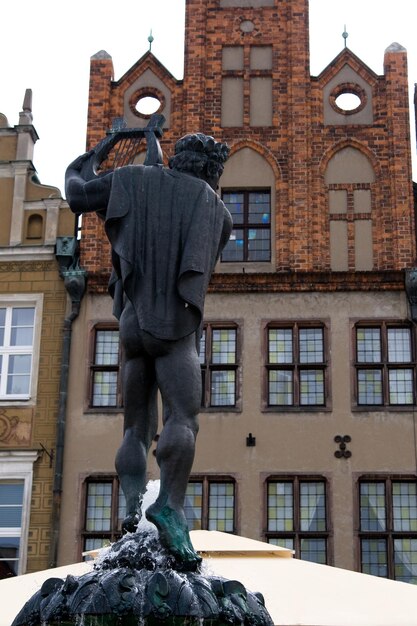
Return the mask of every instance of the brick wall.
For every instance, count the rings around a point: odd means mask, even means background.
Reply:
[[[375,188],[373,212],[374,270],[379,271],[399,270],[415,263],[414,223],[411,176],[411,158],[409,138],[406,54],[404,50],[386,51],[384,76],[371,75],[366,65],[347,50],[343,51],[318,78],[309,75],[308,0],[281,0],[272,7],[248,8],[220,8],[218,0],[186,0],[185,72],[183,81],[173,81],[149,52],[117,82],[112,82],[112,59],[92,58],[88,126],[88,146],[92,145],[102,137],[114,118],[123,115],[122,94],[146,69],[150,69],[170,87],[172,95],[172,115],[169,129],[161,142],[166,155],[171,153],[174,140],[186,132],[203,131],[225,141],[233,146],[248,140],[268,157],[280,174],[277,179],[276,236],[275,237],[277,271],[330,272],[328,209],[324,177],[325,166],[332,154],[345,145],[352,145],[365,153],[372,163],[377,177]],[[327,81],[341,69],[348,62],[359,75],[372,82],[374,122],[370,125],[325,125],[323,118],[323,90]],[[272,45],[273,125],[269,127],[249,127],[249,48],[256,45]],[[224,46],[243,45],[245,66],[241,74],[245,84],[243,126],[236,128],[221,128],[221,98],[222,50]],[[82,247],[82,264],[90,273],[89,289],[104,291],[110,267],[109,245],[105,241],[102,225],[93,214],[85,217]],[[253,28],[249,33],[242,29],[242,22],[252,22]]]

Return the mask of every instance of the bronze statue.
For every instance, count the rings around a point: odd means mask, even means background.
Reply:
[[[134,532],[140,519],[142,496],[146,488],[146,464],[148,451],[157,431],[157,389],[161,394],[163,406],[163,428],[157,444],[156,456],[160,471],[160,490],[157,500],[146,512],[146,517],[158,527],[161,543],[185,569],[195,569],[201,560],[191,543],[183,508],[186,489],[193,462],[201,396],[201,376],[198,355],[205,297],[211,275],[222,250],[228,241],[232,227],[231,216],[216,191],[229,151],[228,147],[201,133],[185,135],[176,143],[174,156],[169,160],[169,168],[158,165],[127,165],[98,176],[86,176],[85,171],[92,171],[93,150],[81,156],[68,167],[66,174],[66,196],[73,213],[96,212],[105,219],[105,229],[112,247],[113,270],[109,290],[114,300],[114,313],[120,321],[120,336],[123,349],[122,375],[124,407],[124,438],[116,457],[116,467],[127,502],[127,516],[123,523],[123,532]]]

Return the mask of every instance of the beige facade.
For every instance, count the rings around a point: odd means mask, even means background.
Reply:
[[[209,132],[232,147],[218,191],[234,216],[235,228],[213,276],[206,301],[204,342],[201,355],[203,391],[197,451],[187,497],[187,514],[191,527],[225,531],[290,547],[298,558],[417,583],[417,453],[415,431],[417,337],[410,304],[414,299],[415,234],[405,50],[396,44],[385,50],[383,76],[377,76],[348,49],[344,49],[317,78],[308,75],[308,1],[304,0],[256,2],[186,0],[185,80],[177,81],[148,52],[118,81],[114,81],[111,57],[103,51],[92,57],[87,144],[92,147],[118,117],[124,115],[129,127],[143,127],[147,116],[135,114],[135,100],[150,95],[160,100],[159,112],[168,117],[161,142],[166,163],[177,137],[194,130]],[[58,563],[64,565],[80,559],[82,551],[119,537],[123,503],[114,469],[114,457],[122,437],[122,405],[117,324],[106,288],[111,259],[101,222],[91,213],[85,217],[81,242],[82,265],[89,273],[88,290],[74,324],[71,351],[62,505]],[[356,95],[360,105],[351,110],[342,107],[340,95]],[[158,478],[153,442],[149,458],[149,480]]]

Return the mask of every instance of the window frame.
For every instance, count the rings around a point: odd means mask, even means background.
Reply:
[[[20,530],[19,560],[18,563],[18,576],[26,572],[28,552],[28,543],[30,518],[33,478],[33,466],[39,455],[39,451],[16,451],[0,450],[0,481],[19,480],[24,481],[24,485],[22,503],[22,514]],[[4,529],[1,534],[5,537],[9,536],[6,531],[11,529]]]
[[[120,482],[117,475],[113,474],[96,474],[85,476],[82,481],[81,492],[82,493],[80,511],[79,554],[82,558],[82,554],[87,551],[85,547],[86,540],[91,539],[99,539],[108,540],[110,544],[122,537],[122,529],[118,527],[119,497]],[[92,531],[86,529],[87,515],[87,510],[88,488],[89,484],[112,484],[110,530]]]
[[[332,410],[331,395],[331,369],[330,356],[331,352],[330,339],[331,335],[328,320],[309,320],[299,319],[297,320],[269,320],[264,322],[263,343],[264,367],[264,378],[262,398],[262,410],[266,412],[290,413],[295,412],[327,412]],[[293,403],[286,405],[273,405],[269,403],[269,371],[290,370],[294,373],[293,378]],[[293,359],[291,363],[274,364],[269,362],[269,331],[274,329],[292,329],[293,345]],[[321,328],[323,335],[323,362],[300,363],[299,352],[299,330]],[[323,388],[324,404],[300,404],[300,372],[313,369],[323,370]]]
[[[357,563],[357,571],[363,572],[362,555],[362,539],[383,539],[386,543],[387,571],[387,576],[378,576],[380,577],[395,580],[395,558],[394,543],[395,539],[413,539],[417,540],[417,531],[400,531],[394,530],[393,518],[393,483],[413,483],[417,485],[417,475],[409,474],[403,474],[399,475],[391,474],[365,474],[357,477],[356,482],[356,498],[355,511],[356,515]],[[365,530],[361,530],[361,491],[360,486],[365,483],[382,483],[385,487],[385,515],[386,529],[373,531]],[[377,576],[379,574],[370,574]]]
[[[122,349],[119,332],[119,356],[117,365],[99,365],[95,363],[97,340],[97,333],[100,331],[119,331],[119,324],[112,322],[101,322],[93,325],[90,331],[89,344],[88,384],[87,385],[86,412],[113,413],[117,413],[123,411],[122,383],[121,379],[122,361]],[[93,405],[93,396],[94,374],[100,372],[117,372],[116,399],[116,405]]]
[[[352,410],[357,411],[411,411],[415,409],[417,402],[416,384],[417,378],[417,364],[416,335],[414,327],[409,320],[388,319],[380,320],[373,319],[369,320],[358,319],[352,321],[351,349],[352,353],[352,372],[351,376],[352,388]],[[389,397],[390,393],[389,386],[389,370],[411,369],[413,379],[412,383],[413,403],[399,404],[390,403]],[[381,370],[382,401],[380,404],[359,404],[359,397],[358,372],[362,370]],[[357,329],[379,329],[380,333],[381,361],[377,362],[359,362],[357,352]],[[388,361],[388,333],[389,329],[407,329],[410,333],[410,348],[411,360],[407,362]]]
[[[238,534],[238,517],[237,513],[238,493],[238,487],[236,479],[231,475],[205,475],[198,474],[190,476],[188,483],[202,483],[202,500],[201,523],[201,530],[209,530],[209,515],[210,511],[209,507],[210,485],[216,483],[232,484],[233,488],[233,496],[234,500],[233,513],[233,531],[220,531],[229,534]]]
[[[288,538],[293,540],[293,547],[294,557],[301,560],[300,553],[301,541],[304,539],[324,539],[326,547],[326,565],[333,565],[332,539],[333,533],[330,515],[330,486],[329,481],[324,475],[300,474],[288,474],[278,475],[274,474],[266,477],[264,483],[264,537],[266,542],[273,538],[282,539]],[[321,483],[324,485],[325,505],[325,515],[326,531],[305,531],[301,530],[300,501],[300,487],[301,483]],[[292,483],[293,489],[292,497],[293,513],[293,529],[289,531],[272,531],[268,530],[268,507],[269,485],[273,483],[285,483]]]
[[[225,194],[243,194],[243,203],[244,207],[242,224],[233,224],[233,230],[243,230],[244,250],[243,259],[239,260],[235,259],[229,261],[223,258],[224,249],[220,257],[220,262],[225,269],[230,265],[232,267],[235,265],[247,264],[250,266],[257,264],[266,265],[271,264],[273,256],[272,245],[272,191],[271,187],[261,186],[263,187],[221,187],[221,199],[227,207],[224,197]],[[269,232],[269,258],[262,260],[257,259],[253,260],[248,259],[248,243],[249,239],[248,234],[251,229],[263,230]],[[269,221],[267,226],[261,223],[250,223],[248,218],[249,214],[249,193],[263,193],[269,195]]]
[[[42,324],[43,304],[44,294],[18,294],[14,295],[0,296],[0,308],[12,309],[13,308],[34,308],[34,317],[32,346],[30,350],[31,358],[30,381],[28,394],[6,394],[0,397],[0,406],[26,406],[36,404],[38,383],[39,368],[40,348]],[[10,353],[10,351],[1,349],[1,353]],[[29,349],[25,349],[25,354],[29,353]]]
[[[200,355],[200,362],[202,386],[202,397],[200,411],[205,412],[240,412],[242,400],[241,395],[241,373],[242,369],[241,354],[241,342],[242,324],[234,321],[212,321],[206,320],[203,325],[203,330],[206,334],[205,345],[205,362],[201,362],[201,352]],[[234,405],[212,405],[211,402],[212,395],[211,382],[213,371],[224,371],[222,370],[235,371],[235,401]],[[235,330],[236,334],[236,350],[235,363],[212,363],[212,340],[213,330]]]

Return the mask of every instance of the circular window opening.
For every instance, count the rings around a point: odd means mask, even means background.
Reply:
[[[362,102],[361,98],[357,94],[348,92],[344,92],[337,96],[335,100],[336,106],[343,111],[351,112],[359,108]]]
[[[159,99],[153,96],[144,96],[139,99],[135,107],[138,112],[143,115],[151,115],[159,110],[161,103]]]
[[[244,33],[249,33],[253,31],[255,27],[255,25],[252,21],[248,20],[243,20],[240,24],[240,30]]]

